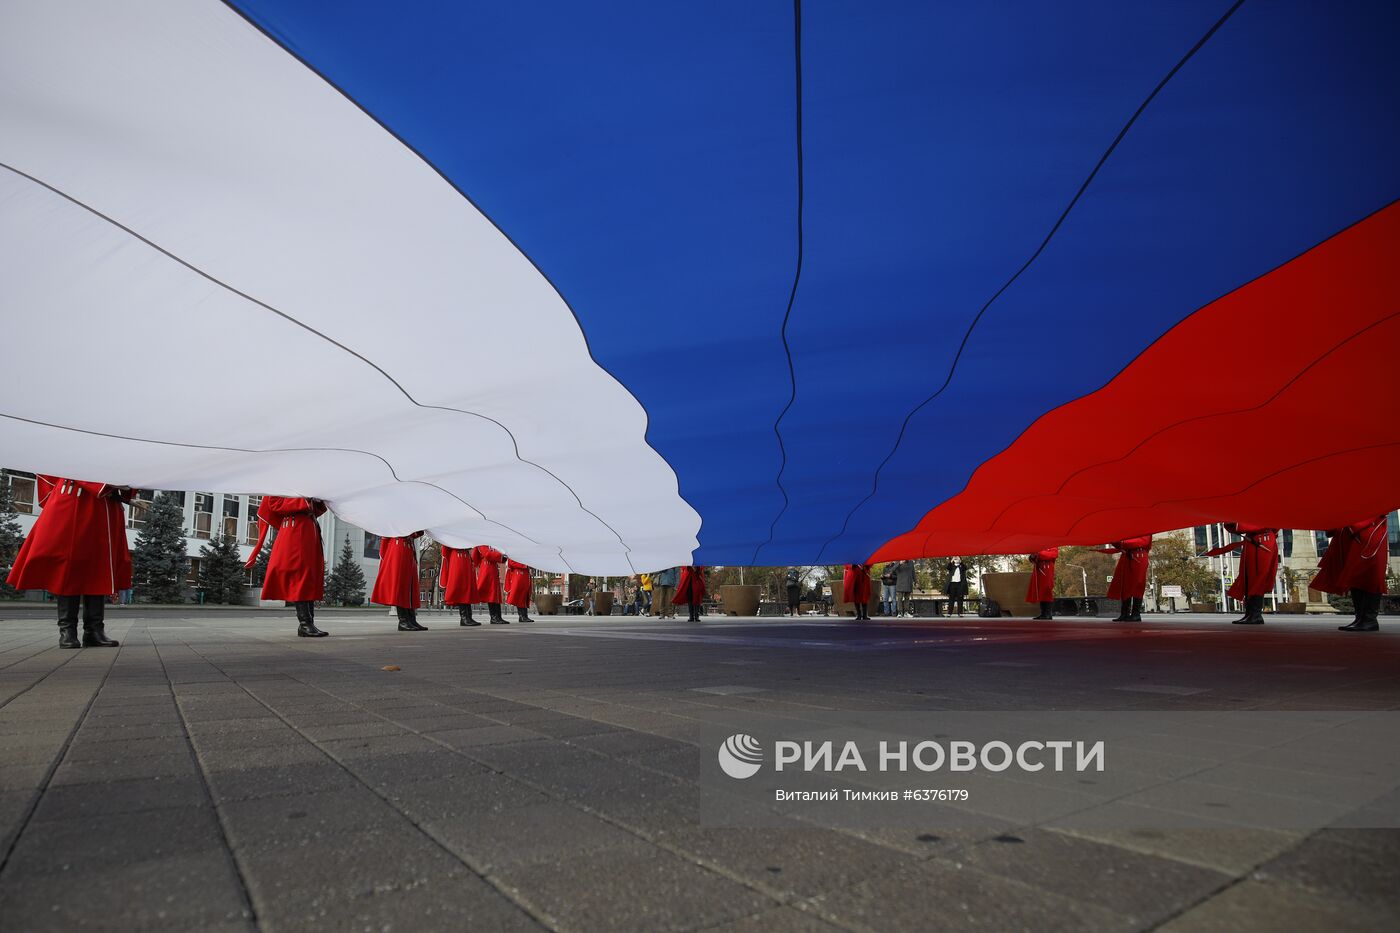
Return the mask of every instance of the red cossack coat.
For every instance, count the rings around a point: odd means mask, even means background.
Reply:
[[[1234,550],[1241,550],[1239,573],[1227,592],[1228,597],[1241,601],[1249,597],[1267,595],[1273,591],[1280,558],[1277,542],[1277,529],[1238,523],[1225,523],[1226,530],[1246,536],[1243,541],[1235,542],[1207,551],[1206,556],[1214,556]]]
[[[473,549],[473,555],[476,566],[476,595],[479,602],[500,604],[501,600],[501,587],[500,564],[506,559],[502,552],[488,546],[482,545]]]
[[[47,590],[57,596],[113,595],[132,586],[132,565],[125,532],[125,519],[121,504],[131,499],[134,490],[40,474],[37,478],[37,492],[42,511],[18,552],[6,582],[19,589]]]
[[[843,602],[854,604],[864,604],[869,602],[871,594],[871,584],[868,565],[860,564],[856,565],[845,565],[843,576]]]
[[[1343,595],[1353,588],[1372,593],[1386,593],[1385,576],[1388,558],[1388,534],[1386,516],[1381,515],[1367,522],[1351,525],[1335,531],[1329,531],[1331,542],[1320,564],[1320,572],[1310,584],[1312,589]]]
[[[373,603],[411,609],[420,608],[419,578],[415,540],[422,535],[421,531],[402,537],[385,537],[380,539],[380,562],[378,574],[371,596]]]
[[[532,595],[533,588],[530,573],[530,568],[526,565],[513,560],[508,560],[505,578],[505,603],[520,608],[528,608]]]
[[[1052,601],[1055,581],[1055,562],[1058,556],[1058,547],[1051,547],[1029,555],[1032,565],[1032,572],[1028,587],[1026,598],[1027,602],[1035,603]]]
[[[475,572],[471,548],[450,548],[443,545],[441,552],[440,584],[444,592],[444,604],[450,606],[469,605],[476,601]]]
[[[249,569],[255,564],[270,530],[276,531],[260,598],[267,600],[302,601],[317,601],[323,598],[325,569],[320,529],[316,518],[326,511],[326,504],[318,500],[299,497],[263,496],[258,511],[259,539],[246,565]]]
[[[702,604],[708,591],[705,576],[706,567],[702,565],[682,567],[675,593],[672,599],[673,604]]]
[[[1149,555],[1152,539],[1150,535],[1131,538],[1116,543],[1113,547],[1101,549],[1102,553],[1116,553],[1120,554],[1107,594],[1108,598],[1122,600],[1131,598],[1140,599],[1144,597],[1148,573]]]

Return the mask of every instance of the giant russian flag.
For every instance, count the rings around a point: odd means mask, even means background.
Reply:
[[[491,544],[539,568],[618,574],[678,564],[808,564],[1089,543],[1216,520],[1315,528],[1356,520],[1400,505],[1400,409],[1392,373],[1400,344],[1400,8],[1391,0],[976,3],[908,2],[317,2],[313,0],[11,0],[0,7],[0,304],[6,341],[0,397],[0,462],[62,475],[141,486],[322,496],[345,518],[386,536],[426,528],[448,545]]]

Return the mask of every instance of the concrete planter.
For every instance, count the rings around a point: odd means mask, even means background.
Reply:
[[[538,615],[558,615],[563,602],[563,594],[548,593],[533,596],[533,599]]]
[[[996,601],[1003,613],[1016,617],[1029,618],[1039,614],[1040,608],[1038,604],[1026,602],[1025,597],[1031,578],[1031,572],[999,572],[983,574],[981,578],[983,597]]]
[[[613,606],[613,593],[609,591],[605,592],[599,592],[595,594],[595,604],[594,609],[595,615],[602,616],[611,615]]]
[[[757,585],[723,585],[717,590],[724,615],[749,617],[757,614],[761,593],[761,587]]]

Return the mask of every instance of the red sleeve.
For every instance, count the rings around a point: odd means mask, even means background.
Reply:
[[[1244,542],[1231,542],[1231,543],[1206,551],[1203,556],[1217,556],[1241,548]]]
[[[36,477],[36,483],[38,504],[42,507],[55,489],[62,482],[62,478],[50,475],[38,474]]]

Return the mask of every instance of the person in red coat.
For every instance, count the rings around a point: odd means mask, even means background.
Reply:
[[[6,581],[18,589],[42,589],[53,593],[57,599],[60,648],[116,647],[120,643],[105,634],[105,598],[132,586],[132,565],[126,537],[122,503],[131,501],[134,491],[128,487],[81,481],[41,474],[37,476],[38,501],[43,509],[17,554]],[[83,618],[83,636],[80,644],[76,631],[80,605]]]
[[[672,599],[672,604],[688,604],[688,621],[698,623],[703,602],[707,592],[705,573],[707,567],[700,565],[682,567],[675,594]]]
[[[317,628],[314,621],[314,605],[324,597],[325,570],[320,528],[316,519],[327,511],[326,503],[318,499],[301,497],[264,496],[258,508],[259,538],[245,566],[251,569],[256,563],[269,531],[275,530],[262,590],[262,599],[281,600],[293,604],[298,622],[297,634],[301,637],[325,637],[328,633]]]
[[[871,594],[871,584],[868,564],[849,564],[844,566],[843,581],[843,601],[854,605],[857,620],[869,620],[868,605]]]
[[[1098,550],[1102,553],[1116,553],[1120,554],[1108,591],[1108,598],[1121,600],[1120,614],[1114,621],[1142,622],[1141,615],[1148,574],[1149,556],[1152,540],[1151,534],[1122,540],[1107,548]]]
[[[533,621],[528,615],[528,607],[533,594],[533,587],[529,566],[514,560],[508,560],[505,578],[505,602],[517,608],[519,622],[528,623]]]
[[[444,545],[441,550],[440,581],[444,594],[444,605],[458,607],[461,626],[481,626],[472,616],[472,606],[476,593],[475,579],[476,569],[472,559],[473,548],[451,548]]]
[[[1206,552],[1206,556],[1215,556],[1236,550],[1241,550],[1239,573],[1227,592],[1228,596],[1245,603],[1245,614],[1231,624],[1264,624],[1263,605],[1265,596],[1273,591],[1280,560],[1277,539],[1278,529],[1241,523],[1230,522],[1223,525],[1228,532],[1244,535],[1244,540],[1226,544]]]
[[[419,531],[407,536],[380,538],[380,566],[370,600],[376,603],[396,607],[399,631],[426,631],[426,627],[417,622],[416,609],[421,606],[416,541],[424,532]]]
[[[500,551],[482,544],[474,549],[473,556],[477,568],[476,585],[477,600],[487,602],[490,624],[510,624],[502,617],[501,604],[501,589],[500,565],[506,558]]]
[[[1340,595],[1349,592],[1353,600],[1355,617],[1351,623],[1338,627],[1342,631],[1379,631],[1378,617],[1382,597],[1386,591],[1385,577],[1388,559],[1387,515],[1382,514],[1368,521],[1329,531],[1331,542],[1320,564],[1320,571],[1310,584],[1311,588]]]
[[[1040,613],[1034,620],[1053,620],[1053,595],[1055,580],[1055,563],[1058,556],[1058,547],[1050,547],[1028,556],[1033,566],[1026,597],[1026,602],[1039,603]]]

